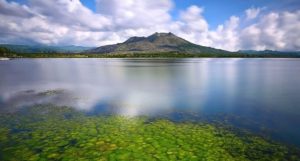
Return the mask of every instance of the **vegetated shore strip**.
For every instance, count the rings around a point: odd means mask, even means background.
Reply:
[[[300,55],[276,54],[252,54],[234,53],[230,54],[226,53],[227,54],[202,53],[196,54],[188,53],[168,52],[158,53],[160,52],[146,53],[140,53],[136,52],[134,53],[116,53],[100,54],[78,53],[70,54],[72,53],[7,53],[0,53],[0,57],[5,58],[300,58]]]

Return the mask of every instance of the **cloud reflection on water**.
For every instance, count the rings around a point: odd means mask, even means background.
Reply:
[[[300,61],[292,59],[219,59],[210,58],[206,59],[86,59],[18,59],[0,62],[0,101],[1,109],[9,109],[36,104],[49,103],[71,106],[89,113],[110,112],[128,116],[147,115],[157,115],[174,111],[183,111],[201,114],[227,114],[256,122],[272,129],[280,131],[279,136],[286,139],[300,135],[300,129],[294,129],[300,122],[300,113],[299,108],[300,86],[296,86],[300,81]],[[45,95],[41,95],[44,91],[62,89],[61,92]]]

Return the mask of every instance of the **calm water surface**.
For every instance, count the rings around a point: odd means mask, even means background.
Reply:
[[[8,61],[0,61],[0,106],[1,112],[12,112],[31,105],[48,103],[71,106],[79,110],[85,111],[89,114],[100,114],[111,113],[129,116],[145,115],[150,116],[165,116],[178,121],[187,119],[196,120],[214,120],[262,134],[283,142],[300,146],[300,84],[300,59],[231,59],[210,58],[206,59],[74,59],[16,59]]]

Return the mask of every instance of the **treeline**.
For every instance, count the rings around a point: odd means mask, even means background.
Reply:
[[[278,55],[270,54],[253,54],[233,53],[200,53],[194,54],[188,53],[168,52],[164,52],[162,53],[129,53],[103,54],[99,55],[89,54],[85,55],[88,57],[94,57],[113,58],[203,58],[207,57],[210,58],[271,58],[275,57],[282,58],[290,58],[299,57],[300,59],[300,55],[292,55],[280,54],[282,55],[276,54]]]
[[[0,47],[0,57],[4,57],[13,58],[17,57],[17,54],[9,49],[4,47]]]
[[[276,55],[272,54],[254,54],[234,53],[200,53],[196,54],[186,53],[171,52],[153,53],[122,53],[104,54],[100,54],[78,53],[74,54],[66,53],[17,53],[13,52],[8,49],[1,47],[0,48],[0,57],[17,58],[199,58],[203,57],[222,58],[272,58],[276,57],[281,58],[300,57],[299,55],[295,55],[277,54]]]

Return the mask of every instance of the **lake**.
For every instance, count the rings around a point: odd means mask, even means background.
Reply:
[[[300,59],[262,59],[256,58],[252,59],[234,58],[197,58],[193,59],[15,59],[7,61],[0,61],[0,113],[14,113],[38,104],[53,104],[59,106],[69,106],[90,116],[113,115],[125,116],[131,118],[145,116],[153,119],[158,118],[164,118],[176,122],[205,122],[220,124],[247,131],[255,135],[261,136],[282,143],[300,147],[300,73]]]

